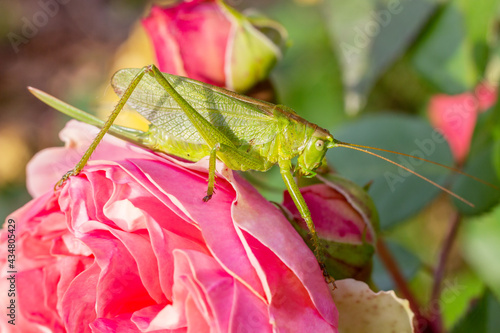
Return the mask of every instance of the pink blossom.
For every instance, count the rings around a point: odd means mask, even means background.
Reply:
[[[441,132],[448,142],[455,161],[459,164],[463,163],[468,155],[473,134],[479,112],[489,109],[496,101],[496,88],[484,82],[477,86],[474,93],[468,92],[457,95],[451,95],[439,94],[432,97],[429,106],[429,116],[432,126]]]
[[[468,93],[457,95],[436,95],[432,97],[429,107],[429,115],[431,124],[441,132],[448,142],[452,153],[457,163],[462,163],[465,159],[468,153],[477,118],[478,106],[473,94]]]
[[[153,44],[159,68],[164,72],[188,77],[214,85],[226,87],[233,90],[242,92],[248,90],[258,82],[266,78],[269,72],[276,62],[281,57],[286,38],[286,30],[276,22],[260,17],[256,20],[244,16],[218,0],[193,0],[181,2],[175,6],[163,8],[155,6],[151,9],[150,16],[143,20],[143,24]],[[264,34],[268,31],[272,31],[273,40]]]
[[[54,192],[53,186],[63,173],[72,168],[96,133],[96,129],[72,120],[60,134],[67,147],[46,149],[37,155],[28,165],[28,188],[34,199],[9,216],[16,224],[17,315],[15,327],[0,320],[1,332],[244,332],[337,332],[338,314],[314,256],[294,229],[276,208],[259,195],[248,183],[219,163],[216,194],[208,203],[201,202],[207,187],[207,160],[189,163],[151,152],[107,135],[82,173],[69,179],[62,188]],[[7,290],[7,230],[6,225],[0,234],[1,289]],[[9,301],[4,291],[0,302],[4,310]]]

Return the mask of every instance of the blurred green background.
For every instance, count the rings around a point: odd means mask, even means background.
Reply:
[[[255,1],[231,0],[229,4],[239,9],[256,8],[284,25],[290,35],[290,46],[271,76],[280,103],[290,106],[306,119],[330,130],[335,137],[343,141],[412,153],[420,149],[417,143],[432,137],[433,130],[427,118],[428,99],[437,94],[458,94],[472,91],[484,79],[495,85],[500,77],[499,17],[500,4],[499,0],[466,1],[403,0],[399,1],[337,0]],[[106,100],[107,84],[113,70],[125,61],[130,36],[152,3],[143,1],[54,1],[0,2],[0,152],[0,216],[3,220],[9,213],[25,204],[30,198],[25,188],[25,165],[34,154],[44,148],[61,145],[57,135],[68,118],[49,108],[28,93],[26,86],[34,86],[85,110],[94,110]],[[446,326],[457,332],[465,331],[473,318],[481,318],[482,327],[474,332],[494,332],[495,322],[500,316],[498,301],[500,297],[500,219],[499,192],[476,182],[450,175],[446,170],[427,164],[416,166],[416,171],[452,189],[475,204],[475,209],[465,206],[416,177],[404,175],[402,181],[391,185],[387,175],[401,175],[398,170],[384,162],[358,152],[339,149],[327,153],[332,169],[362,185],[372,181],[370,192],[379,210],[383,234],[420,301],[428,301],[438,254],[452,217],[460,216],[462,226],[446,267],[444,296],[439,299]],[[469,156],[464,166],[465,171],[495,184],[500,184],[500,107],[496,105],[479,116]],[[260,189],[270,200],[280,202],[284,186],[277,169],[264,174],[251,172],[248,176]],[[435,150],[423,157],[450,165],[454,162],[447,143],[436,144]],[[379,288],[390,289],[394,287],[379,261],[375,261],[374,281]],[[134,55],[143,52],[145,56],[128,60],[140,66],[152,55],[146,43],[140,43]],[[398,162],[407,160],[391,156]]]

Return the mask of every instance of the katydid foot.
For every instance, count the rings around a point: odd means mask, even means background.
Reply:
[[[335,290],[337,287],[335,283],[335,279],[327,272],[326,266],[324,263],[320,262],[319,261],[319,265],[321,269],[326,283],[330,285],[331,284],[333,288],[332,290]]]
[[[70,176],[76,176],[80,173],[73,169],[63,175],[61,179],[56,183],[54,187],[54,191],[58,189],[60,187],[68,180]]]

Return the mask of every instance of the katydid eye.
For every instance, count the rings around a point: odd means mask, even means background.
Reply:
[[[324,145],[324,141],[320,140],[317,140],[315,144],[315,145],[318,151],[319,149],[319,151],[323,150]]]

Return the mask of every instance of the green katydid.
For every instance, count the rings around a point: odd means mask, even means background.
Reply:
[[[101,127],[101,130],[78,164],[59,181],[56,187],[73,175],[78,175],[105,134],[109,132],[149,148],[193,161],[209,156],[208,189],[203,201],[208,201],[213,195],[215,183],[215,164],[217,157],[229,168],[235,170],[251,170],[266,171],[277,163],[286,186],[309,230],[316,257],[327,280],[332,282],[323,263],[321,246],[309,210],[293,177],[291,159],[298,156],[296,171],[307,177],[315,175],[315,171],[323,162],[327,148],[346,147],[374,155],[407,170],[471,206],[471,203],[445,188],[411,170],[365,149],[386,150],[337,141],[328,131],[298,116],[292,109],[244,96],[225,89],[182,77],[160,72],[154,64],[140,69],[121,69],[113,75],[112,84],[117,94],[121,97],[113,112],[106,122],[69,105],[37,89],[29,88],[34,95],[54,108],[79,120]],[[114,125],[114,120],[127,102],[151,123],[147,132]],[[403,155],[433,163],[458,172],[462,172],[444,165],[410,155]]]

